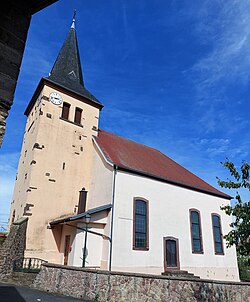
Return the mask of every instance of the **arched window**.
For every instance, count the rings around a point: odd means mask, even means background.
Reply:
[[[221,221],[220,216],[217,214],[212,214],[212,222],[213,230],[214,246],[215,254],[224,255],[223,243],[222,238]]]
[[[191,233],[192,249],[192,253],[203,253],[202,232],[201,229],[201,224],[200,213],[198,210],[194,209],[190,209],[190,223]]]
[[[144,250],[148,250],[149,246],[148,241],[148,201],[142,198],[134,198],[134,210],[133,231],[133,249]]]

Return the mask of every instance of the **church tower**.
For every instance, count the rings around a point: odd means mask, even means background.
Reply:
[[[103,106],[85,87],[83,78],[75,27],[75,19],[73,23],[56,60],[49,76],[41,79],[25,112],[27,120],[19,163],[10,216],[10,224],[21,217],[29,216],[28,225],[25,257],[37,257],[42,259],[45,251],[48,261],[59,262],[58,255],[58,248],[54,233],[48,226],[53,219],[61,218],[79,213],[79,192],[83,188],[88,192],[92,161],[92,136],[97,134],[98,128],[99,113]]]

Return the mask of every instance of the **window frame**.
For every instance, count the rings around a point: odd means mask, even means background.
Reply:
[[[69,121],[69,116],[71,104],[67,103],[68,102],[63,102],[62,108],[61,117],[63,120]],[[63,115],[64,109],[66,107],[68,107],[68,114],[66,119]],[[67,106],[64,106],[65,105]]]
[[[134,197],[133,200],[133,250],[148,251],[149,249],[149,201],[146,199],[142,197]],[[137,200],[141,200],[141,201],[145,202],[146,206],[146,246],[144,247],[136,247],[136,202]]]
[[[81,125],[82,115],[83,109],[79,108],[80,107],[75,107],[75,108],[74,123],[78,125]],[[80,112],[80,122],[78,122],[80,123],[76,122],[76,115],[77,111]]]
[[[179,239],[175,237],[169,236],[165,237],[163,237],[163,241],[164,255],[164,271],[175,270],[180,270],[180,266],[179,251]],[[168,240],[175,241],[176,243],[176,259],[177,265],[176,267],[168,266],[167,265],[167,252],[166,248],[167,246],[167,242]]]
[[[190,208],[192,209],[189,209],[189,213],[190,229],[191,241],[192,253],[195,254],[204,254],[203,242],[202,229],[201,219],[201,215],[199,210],[194,208]],[[201,251],[195,251],[194,248],[193,238],[192,225],[192,212],[196,212],[198,215],[199,224],[200,238]]]
[[[211,213],[212,225],[213,238],[214,244],[214,251],[215,255],[224,255],[224,251],[223,236],[221,220],[221,216],[219,214],[215,213]],[[214,216],[218,217],[219,219],[220,236],[221,242],[222,252],[216,252],[216,244],[215,237],[214,226],[215,228],[214,224],[213,219]]]

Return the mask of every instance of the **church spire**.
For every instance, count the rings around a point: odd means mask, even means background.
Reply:
[[[95,102],[100,103],[84,86],[84,84],[81,65],[77,39],[76,35],[75,22],[76,10],[74,13],[71,27],[56,60],[49,75],[48,79],[53,82],[63,87],[79,94]]]

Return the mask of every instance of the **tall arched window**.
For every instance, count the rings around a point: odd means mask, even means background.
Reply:
[[[191,231],[192,249],[192,253],[203,253],[202,233],[201,226],[200,212],[198,210],[194,209],[190,209],[190,225]]]
[[[134,210],[133,231],[133,249],[144,250],[148,250],[149,246],[148,241],[148,201],[142,198],[134,198]]]
[[[224,255],[223,243],[222,238],[221,221],[220,216],[217,214],[212,214],[212,222],[213,230],[214,246],[215,254],[222,255]]]

